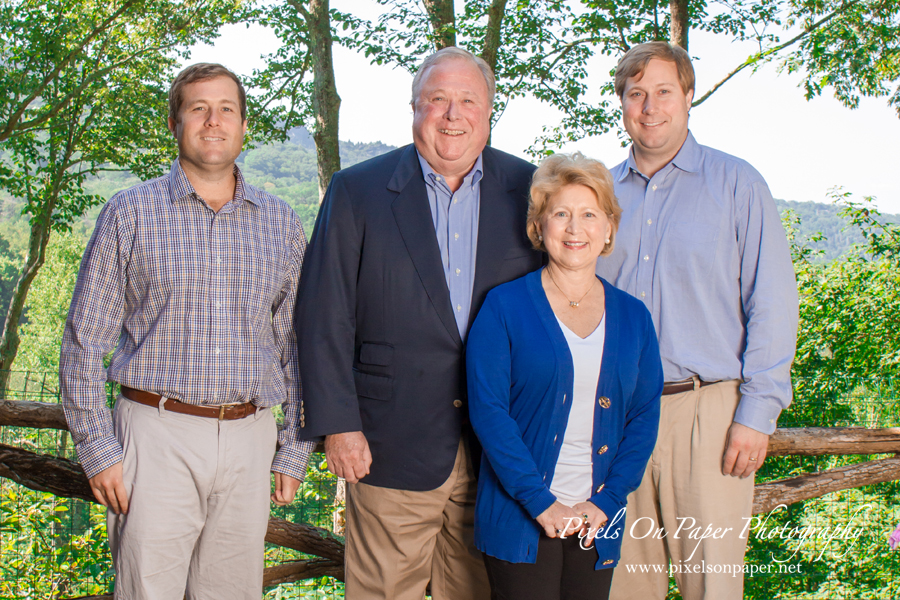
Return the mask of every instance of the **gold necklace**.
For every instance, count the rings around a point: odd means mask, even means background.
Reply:
[[[566,294],[561,289],[555,281],[552,275],[551,271],[547,270],[548,276],[557,288],[563,295],[569,303],[569,306],[572,307],[577,308],[584,299],[592,290],[596,281],[596,277],[593,278],[591,285],[587,291],[579,300],[575,301],[570,300]]]

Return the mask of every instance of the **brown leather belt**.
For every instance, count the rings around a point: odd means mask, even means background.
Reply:
[[[694,378],[682,381],[674,382],[665,382],[662,394],[663,396],[676,394],[694,390],[695,388]],[[699,380],[699,387],[703,387],[711,384],[718,383],[718,381],[710,381],[710,382]]]
[[[221,420],[234,420],[241,419],[256,413],[257,406],[249,402],[238,404],[226,404],[215,406],[205,406],[188,404],[168,397],[163,404],[165,410],[190,415]],[[134,389],[121,385],[121,394],[130,400],[153,407],[158,407],[162,396],[148,392]]]

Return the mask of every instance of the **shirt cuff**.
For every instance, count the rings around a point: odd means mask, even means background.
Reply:
[[[759,432],[770,435],[775,431],[782,408],[770,402],[765,401],[746,396],[743,396],[735,413],[734,422],[744,425]]]
[[[92,478],[104,470],[123,461],[123,450],[121,445],[114,436],[103,436],[90,441],[86,441],[76,445],[76,450],[79,460],[88,479]]]
[[[298,442],[282,445],[277,452],[274,459],[271,470],[294,478],[300,481],[305,479],[310,454],[312,453],[316,446],[316,442],[304,441],[298,441]]]

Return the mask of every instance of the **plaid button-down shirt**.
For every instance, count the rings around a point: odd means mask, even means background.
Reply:
[[[283,201],[245,183],[237,166],[235,197],[216,213],[199,198],[176,159],[169,174],[116,194],[103,208],[83,258],[63,336],[60,369],[62,401],[81,464],[89,478],[122,460],[123,449],[114,435],[111,413],[106,405],[105,381],[109,380],[191,404],[215,405],[250,401],[262,408],[284,403],[285,420],[272,470],[303,480],[313,443],[297,440],[298,426],[303,419],[293,318],[294,301],[307,240],[298,217]],[[115,348],[108,370],[104,368],[104,357]]]

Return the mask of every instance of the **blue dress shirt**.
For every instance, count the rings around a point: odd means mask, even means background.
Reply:
[[[436,173],[427,162],[419,155],[442,262],[454,313],[461,338],[465,342],[470,313],[475,271],[480,201],[480,184],[483,174],[481,154],[477,159],[473,167],[465,177],[461,186],[455,193],[450,190],[444,177]]]
[[[623,211],[612,255],[598,261],[597,273],[642,301],[651,312],[658,336],[666,381],[680,381],[696,375],[705,381],[741,379],[742,398],[733,420],[769,435],[775,430],[777,418],[792,400],[790,369],[795,350],[798,319],[798,295],[789,249],[776,206],[762,176],[745,161],[701,145],[689,134],[675,158],[649,179],[638,170],[632,154],[612,170],[616,195]]]
[[[574,370],[571,351],[541,284],[541,269],[490,291],[470,331],[467,347],[467,378],[471,422],[484,450],[476,500],[475,545],[489,556],[516,563],[535,563],[541,528],[535,519],[557,500],[550,490],[573,398]],[[639,486],[657,437],[663,379],[656,337],[649,312],[636,300],[602,280],[606,296],[606,333],[593,417],[591,501],[608,515],[609,524],[596,540],[597,569],[614,567],[619,559],[624,530],[627,495]]]

